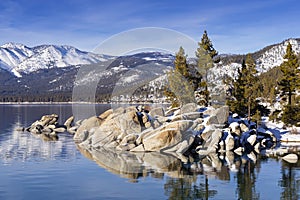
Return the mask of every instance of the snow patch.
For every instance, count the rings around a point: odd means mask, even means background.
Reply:
[[[11,72],[16,76],[16,77],[21,78],[22,76],[19,72],[14,69],[13,68]]]

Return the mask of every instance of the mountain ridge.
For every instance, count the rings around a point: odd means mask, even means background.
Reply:
[[[129,93],[134,92],[132,88],[136,90],[137,98],[143,96],[144,99],[154,101],[159,98],[163,98],[163,89],[167,81],[166,73],[173,68],[175,55],[158,52],[143,52],[117,57],[112,57],[105,55],[99,55],[78,50],[74,47],[66,45],[41,45],[31,48],[21,44],[8,43],[0,46],[0,97],[0,101],[72,101],[72,92],[76,84],[83,85],[82,91],[88,90],[91,82],[98,83],[97,90],[96,99],[100,101],[109,101],[112,93],[123,96],[113,98],[117,101],[121,99],[129,99]],[[300,39],[287,39],[280,43],[268,46],[252,54],[256,61],[257,67],[260,73],[267,71],[280,64],[283,60],[287,42],[291,42],[293,48],[298,55],[300,52]],[[222,54],[220,57],[220,62],[214,66],[208,77],[214,86],[213,92],[217,94],[224,90],[223,80],[227,77],[235,78],[243,60],[246,55],[226,55]],[[188,58],[189,64],[196,65],[195,58]],[[79,70],[86,72],[82,76],[78,76]],[[68,58],[75,62],[72,65]],[[12,67],[6,63],[10,63],[15,65]],[[108,63],[106,67],[104,63]],[[125,91],[128,93],[123,95]]]
[[[107,60],[109,56],[82,51],[72,46],[66,45],[40,45],[33,47],[28,47],[25,45],[18,43],[9,42],[0,46],[0,67],[9,71],[13,73],[16,76],[20,78],[22,73],[30,73],[42,69],[57,67],[61,67],[76,66],[84,64],[92,64],[103,61]]]

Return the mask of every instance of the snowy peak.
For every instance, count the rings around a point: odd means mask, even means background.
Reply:
[[[8,42],[10,43],[6,43],[0,46],[1,48],[12,49],[24,49],[22,50],[26,49],[30,49],[30,48],[22,44],[18,43]]]
[[[34,52],[29,48],[24,45],[20,44],[12,43],[6,43],[0,47],[0,67],[10,71],[16,67],[23,61],[34,54]]]
[[[17,75],[21,73],[28,73],[33,72],[40,69],[45,69],[49,68],[62,67],[75,66],[83,64],[91,64],[106,60],[107,56],[99,55],[87,52],[81,51],[71,46],[63,45],[42,45],[30,48],[22,44],[12,43],[6,43],[0,47],[0,67]]]

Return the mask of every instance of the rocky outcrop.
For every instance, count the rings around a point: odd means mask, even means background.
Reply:
[[[45,115],[41,117],[42,118],[32,123],[29,127],[25,128],[21,128],[18,130],[23,131],[27,131],[33,134],[38,136],[42,139],[48,141],[58,140],[58,133],[62,133],[66,131],[67,130],[67,126],[65,125],[60,125],[58,122],[58,118],[59,118],[57,114],[53,114],[49,115]],[[68,119],[65,124],[66,124],[71,127],[71,123],[72,123],[71,119]]]
[[[83,121],[75,133],[74,138],[82,148],[91,149],[107,148],[119,151],[144,152],[173,152],[177,154],[186,156],[197,154],[204,156],[213,153],[231,151],[241,155],[245,153],[248,154],[252,152],[259,153],[261,150],[272,147],[278,140],[270,132],[266,131],[263,133],[255,129],[255,124],[242,120],[238,120],[227,122],[229,115],[229,110],[228,106],[221,107],[217,109],[211,107],[207,108],[200,107],[193,103],[184,105],[180,108],[175,108],[165,111],[164,108],[155,108],[149,111],[141,106],[136,107],[120,108],[114,110],[110,109],[99,116],[95,116]]]
[[[211,121],[214,127],[221,127],[225,124],[219,124],[218,116],[214,115],[214,120],[210,120],[208,115],[206,120],[203,112],[196,103],[185,104],[182,108],[177,108],[165,111],[164,108],[157,107],[149,111],[141,106],[124,108],[121,107],[114,110],[109,110],[97,117],[95,116],[83,121],[77,129],[74,138],[82,148],[109,148],[118,151],[145,152],[175,152],[180,155],[186,154],[195,153],[195,148],[200,145],[198,141],[206,143],[205,148],[212,152],[216,152],[219,140],[222,136],[222,130],[211,132],[206,132],[206,136],[202,138],[198,136],[205,128],[207,121]],[[223,110],[218,109],[214,110],[215,114],[219,114],[228,108],[219,108]],[[223,121],[224,116],[221,116],[219,121]],[[210,146],[214,146],[215,150],[213,150]],[[227,112],[221,114],[225,116]]]
[[[103,114],[98,117],[92,117],[80,125],[73,138],[83,146],[95,148],[99,148],[103,147],[108,148],[115,148],[115,150],[128,151],[177,151],[182,153],[188,149],[194,139],[193,132],[187,130],[195,123],[191,120],[179,120],[168,121],[168,119],[159,119],[160,117],[164,117],[164,108],[157,108],[151,112],[152,116],[150,114],[147,110],[139,110],[135,107],[131,107],[127,108],[119,108],[114,111],[109,111],[109,114]]]

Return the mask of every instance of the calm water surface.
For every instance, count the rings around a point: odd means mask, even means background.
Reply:
[[[222,162],[217,159],[222,156],[217,155],[206,158],[201,161],[202,170],[192,169],[187,169],[184,164],[175,155],[153,154],[139,154],[117,153],[104,150],[91,153],[77,148],[70,135],[66,133],[59,134],[59,141],[45,141],[29,133],[14,131],[18,127],[28,126],[43,115],[55,113],[60,116],[60,123],[64,123],[67,118],[72,115],[72,105],[0,105],[0,199],[105,199],[300,199],[300,163],[290,164],[274,158],[259,158],[256,163],[246,161],[233,155],[226,155]],[[97,105],[96,109],[98,113],[107,109],[110,105]],[[235,166],[229,161],[225,162],[227,158],[234,156]]]

